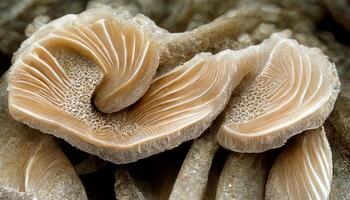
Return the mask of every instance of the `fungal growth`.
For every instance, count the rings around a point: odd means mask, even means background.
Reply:
[[[43,131],[64,139],[78,148],[116,163],[124,163],[134,161],[174,147],[185,141],[199,136],[223,109],[230,97],[232,88],[241,80],[234,78],[235,71],[229,56],[229,51],[214,55],[207,53],[201,54],[184,64],[150,82],[158,65],[158,53],[157,45],[147,38],[140,28],[130,20],[119,21],[109,16],[93,10],[85,12],[78,16],[72,15],[66,16],[44,27],[27,40],[17,54],[17,59],[12,68],[9,89],[9,106],[11,114],[15,119]],[[138,99],[136,103],[126,108],[124,108]]]
[[[19,138],[12,140],[12,145],[22,145],[20,147],[8,149],[4,148],[0,150],[1,156],[0,165],[1,169],[0,178],[0,188],[10,193],[1,195],[0,191],[0,197],[4,197],[16,199],[23,199],[15,196],[21,196],[32,195],[34,199],[46,199],[50,196],[50,199],[87,199],[83,186],[68,159],[59,147],[54,141],[52,137],[32,137],[38,141],[30,141],[26,136],[20,139],[28,139],[27,141],[20,141]]]
[[[335,67],[319,49],[307,47],[299,44],[294,40],[285,38],[280,35],[274,35],[269,39],[265,40],[261,45],[249,47],[236,53],[242,55],[237,65],[245,65],[251,72],[240,85],[240,86],[234,94],[224,114],[224,121],[218,133],[217,138],[220,144],[225,148],[240,152],[261,152],[272,148],[276,148],[282,146],[288,138],[305,130],[317,128],[321,126],[332,110],[334,105],[335,100],[339,92],[340,84]]]
[[[303,134],[297,136],[289,143],[278,157],[273,166],[270,172],[266,187],[266,194],[265,199],[320,199],[324,200],[328,199],[331,187],[332,173],[332,156],[330,147],[323,128],[319,128],[319,129],[308,131]]]

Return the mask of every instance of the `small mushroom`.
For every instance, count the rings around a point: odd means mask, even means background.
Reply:
[[[266,190],[265,199],[324,199],[324,200],[328,199],[331,187],[332,173],[332,156],[330,147],[323,128],[308,131],[293,138],[276,160],[270,172],[266,186]]]
[[[315,48],[309,48],[299,44],[294,40],[285,38],[288,32],[278,34],[274,34],[271,38],[266,40],[261,45],[253,46],[235,52],[242,56],[235,65],[239,68],[243,64],[251,72],[246,76],[243,81],[235,92],[224,114],[223,115],[225,119],[218,133],[217,139],[222,146],[233,151],[244,152],[261,152],[282,146],[290,137],[303,131],[320,127],[332,110],[340,88],[340,82],[335,67],[319,49]]]
[[[52,136],[41,134],[39,132],[11,119],[8,111],[7,98],[7,82],[4,75],[0,80],[0,122],[1,126],[0,133],[0,199],[53,199],[51,200],[72,199],[83,200],[87,199],[84,187],[81,182],[68,159],[57,144]]]

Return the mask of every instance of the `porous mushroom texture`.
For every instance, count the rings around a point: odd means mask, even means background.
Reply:
[[[246,56],[242,56],[239,65],[244,64],[251,72],[240,85],[233,95],[224,114],[225,119],[218,133],[217,138],[220,144],[224,147],[231,150],[241,152],[261,152],[282,146],[288,138],[305,130],[317,128],[321,126],[332,110],[340,88],[340,82],[335,67],[319,49],[315,48],[310,48],[299,44],[294,40],[286,38],[284,32],[275,34],[261,44],[256,46],[252,46],[237,52],[239,54],[246,54]]]
[[[243,70],[236,69],[232,61],[230,51],[225,51],[215,55],[208,53],[199,54],[191,60],[154,80],[149,88],[139,101],[121,111],[110,114],[104,113],[97,109],[91,101],[92,97],[101,92],[105,93],[110,90],[107,86],[113,86],[115,80],[119,78],[118,72],[109,78],[114,82],[106,83],[101,68],[104,53],[92,60],[88,50],[81,51],[83,46],[74,45],[68,37],[77,37],[76,34],[63,30],[47,35],[36,42],[19,56],[12,68],[9,89],[9,106],[12,116],[17,120],[42,131],[62,138],[81,149],[116,163],[122,163],[131,162],[177,146],[181,143],[199,136],[211,123],[222,110],[229,100],[232,89],[240,80],[241,76],[234,78],[233,73],[241,74]],[[93,27],[103,27],[105,20],[101,20],[90,26],[79,25],[81,32],[85,32],[81,36],[89,34]],[[137,86],[131,85],[128,90],[138,89]],[[60,48],[56,45],[63,44],[56,41],[63,42],[65,48]],[[78,54],[85,51],[84,56]],[[129,72],[129,67],[124,69]],[[148,64],[146,69],[151,68]],[[101,63],[97,58],[102,59]],[[112,27],[114,22],[110,22]]]
[[[287,145],[283,151],[278,157],[270,171],[266,187],[265,199],[317,199],[324,200],[328,199],[331,187],[332,173],[332,156],[330,147],[323,128],[307,131],[304,133],[293,138]]]
[[[159,58],[159,48],[156,44],[143,29],[144,26],[140,25],[131,18],[124,18],[116,14],[111,10],[105,8],[103,9],[92,9],[84,12],[78,15],[67,15],[51,22],[41,28],[23,43],[17,54],[14,68],[26,68],[29,76],[35,74],[38,80],[49,87],[53,95],[58,98],[62,98],[68,87],[72,84],[76,86],[81,86],[81,90],[88,92],[89,88],[98,83],[92,98],[96,107],[101,111],[107,113],[118,111],[132,104],[144,94],[150,84],[158,66]],[[76,78],[92,74],[94,74],[89,84],[85,83]],[[97,69],[91,69],[90,62],[96,65]],[[69,80],[76,76],[75,83]],[[36,88],[35,84],[29,87]],[[73,70],[71,66],[76,66]],[[72,102],[77,99],[71,99]]]

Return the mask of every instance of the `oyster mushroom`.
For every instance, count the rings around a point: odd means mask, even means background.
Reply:
[[[110,114],[103,113],[95,107],[91,101],[94,97],[107,102],[122,101],[126,102],[128,97],[132,96],[133,90],[139,90],[133,82],[129,83],[129,79],[139,76],[139,83],[146,85],[149,80],[147,73],[153,75],[155,69],[157,57],[155,51],[151,50],[151,43],[146,42],[143,46],[149,46],[148,50],[141,51],[138,63],[146,63],[145,67],[132,72],[132,66],[124,69],[115,67],[111,69],[103,67],[113,60],[130,64],[132,59],[126,56],[137,54],[133,45],[124,48],[125,52],[121,52],[122,58],[105,59],[114,56],[114,48],[109,48],[113,52],[103,54],[105,47],[92,52],[95,47],[87,38],[83,40],[78,38],[89,35],[97,41],[110,41],[101,33],[101,40],[94,36],[107,28],[118,25],[104,20],[98,20],[88,26],[80,25],[79,20],[72,22],[70,26],[54,31],[40,39],[36,38],[39,33],[34,34],[24,46],[30,43],[31,45],[20,50],[20,54],[12,67],[9,89],[9,106],[11,114],[15,119],[35,128],[62,138],[81,149],[116,163],[122,163],[134,161],[174,147],[185,141],[199,136],[210,124],[222,110],[230,97],[232,88],[239,82],[239,77],[235,79],[234,73],[244,73],[245,69],[239,69],[235,71],[230,58],[230,50],[213,56],[209,53],[200,54],[191,60],[154,80],[148,90],[137,103],[121,111]],[[125,24],[126,27],[114,27],[116,32],[126,30],[125,34],[130,34],[131,39],[136,35],[142,36],[133,26],[129,27]],[[134,76],[120,77],[117,72],[122,73],[124,71]],[[116,82],[117,78],[125,79],[125,83]],[[125,97],[114,96],[114,92],[120,94]],[[118,34],[113,32],[115,39],[119,38]],[[71,18],[75,19],[76,16],[67,16],[67,20]],[[93,20],[86,17],[81,20]],[[77,55],[78,51],[85,56]],[[128,37],[121,34],[120,38]],[[141,74],[135,76],[136,71]],[[143,42],[147,40],[138,38]],[[142,69],[147,72],[141,73]]]
[[[193,37],[199,37],[203,40],[205,31],[218,28],[214,23],[192,33],[185,33],[182,38],[177,34],[172,35],[154,25],[151,21],[139,16],[132,17],[124,12],[116,12],[108,8],[88,10],[78,15],[68,15],[44,25],[21,45],[14,58],[9,87],[9,106],[11,114],[15,119],[37,129],[64,139],[76,147],[110,161],[118,163],[131,162],[177,146],[182,142],[199,136],[222,110],[229,99],[232,89],[247,72],[244,68],[237,69],[231,64],[230,51],[223,52],[217,55],[201,54],[182,66],[162,75],[152,82],[152,78],[158,66],[159,55],[166,55],[162,63],[174,63],[174,59],[183,56],[188,57],[190,51],[193,47],[178,49],[179,45]],[[231,18],[237,20],[235,16],[222,19],[219,24],[228,24]],[[176,45],[159,46],[157,39]],[[174,50],[174,56],[168,55]]]
[[[0,199],[50,199],[54,200],[69,199],[75,199],[82,200],[87,199],[84,188],[67,157],[64,154],[52,136],[41,134],[39,132],[11,119],[8,111],[7,100],[7,82],[4,75],[0,80],[0,122],[1,126],[0,135]]]
[[[297,136],[289,143],[278,157],[273,166],[270,172],[266,186],[266,190],[265,199],[328,199],[331,187],[332,173],[332,156],[330,147],[324,131],[323,127],[318,129],[305,132],[305,133]]]
[[[248,47],[235,53],[242,55],[236,64],[238,68],[242,65],[249,69],[249,73],[234,94],[223,115],[224,121],[218,132],[217,138],[219,143],[224,147],[231,150],[241,152],[261,152],[282,146],[288,138],[305,130],[318,128],[325,120],[332,110],[340,88],[340,82],[335,67],[319,49],[315,48],[309,48],[299,44],[294,40],[285,38],[288,32],[278,34],[274,34],[271,38],[266,40],[260,45]]]

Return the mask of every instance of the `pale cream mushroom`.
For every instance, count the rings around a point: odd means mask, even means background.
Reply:
[[[14,121],[9,114],[7,102],[7,83],[5,75],[0,80],[0,122],[1,126],[0,133],[0,199],[13,200],[23,199],[56,200],[68,199],[75,200],[87,200],[85,190],[73,167],[52,136],[43,134],[36,130],[30,128],[21,123]]]
[[[290,137],[303,131],[320,127],[332,110],[340,88],[340,82],[335,67],[319,49],[307,47],[299,44],[294,40],[285,38],[283,34],[289,33],[285,32],[280,34],[276,34],[259,45],[249,47],[243,50],[235,52],[241,56],[236,65],[238,68],[243,67],[248,68],[250,72],[244,79],[230,101],[226,110],[223,114],[224,120],[217,136],[218,142],[224,147],[231,150],[241,152],[261,152],[282,146]]]
[[[323,127],[318,129],[309,131],[295,137],[286,146],[275,162],[270,172],[266,186],[265,199],[269,200],[272,199],[314,199],[327,200],[331,189],[332,173],[332,156],[330,147],[324,131]]]

